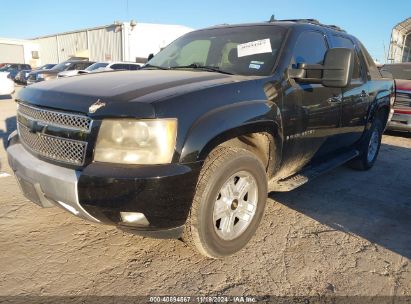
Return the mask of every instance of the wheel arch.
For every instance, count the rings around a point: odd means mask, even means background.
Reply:
[[[393,83],[389,88],[388,84],[383,90],[377,91],[374,98],[371,103],[368,115],[367,124],[367,131],[370,127],[376,117],[382,118],[384,129],[387,123],[390,111],[391,105],[391,99],[394,93],[394,88]]]
[[[282,149],[281,114],[276,104],[269,104],[265,101],[256,101],[254,102],[245,102],[232,105],[217,109],[203,116],[195,122],[189,131],[184,144],[180,158],[180,162],[191,162],[205,160],[211,151],[220,145],[230,147],[242,148],[250,151],[256,155],[262,162],[266,168],[267,172],[271,172],[278,164],[281,158],[281,153]]]

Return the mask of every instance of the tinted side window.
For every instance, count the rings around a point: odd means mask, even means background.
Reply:
[[[83,70],[89,66],[91,65],[91,63],[85,62],[80,62],[82,63],[78,63],[76,64],[74,69],[77,70]]]
[[[369,71],[369,76],[370,74],[371,79],[379,79],[382,77],[374,61],[362,43],[360,43],[360,47],[364,57],[365,57]]]
[[[339,47],[348,48],[354,50],[355,55],[354,58],[354,65],[352,79],[361,79],[361,70],[360,61],[355,47],[352,41],[349,39],[345,37],[339,36],[334,36],[334,43],[335,47]]]
[[[115,64],[111,66],[111,69],[118,70],[125,69],[125,68],[124,64]]]
[[[312,64],[322,64],[324,59],[325,54],[328,48],[326,42],[322,33],[313,31],[309,31],[307,32],[303,32],[299,37],[295,45],[293,55],[293,64],[303,63]]]
[[[328,48],[324,37],[322,33],[314,31],[308,31],[302,33],[299,37],[294,47],[292,63],[293,67],[296,68],[298,63],[315,64],[322,64],[324,60],[325,54]],[[321,70],[308,70],[306,76],[306,77],[311,78],[321,78]]]
[[[91,65],[91,63],[81,63],[83,64],[79,64],[79,67],[78,65],[77,69],[82,70],[86,69],[87,67]]]
[[[77,65],[75,63],[71,63],[68,67],[66,65],[66,70],[75,70]]]

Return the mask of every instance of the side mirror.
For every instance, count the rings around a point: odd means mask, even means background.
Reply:
[[[352,76],[354,63],[354,54],[353,50],[346,48],[333,48],[328,50],[325,56],[324,63],[324,67],[322,80],[322,84],[327,87],[331,87],[342,88],[346,87],[350,84]]]
[[[289,69],[289,77],[295,79],[295,81],[303,83],[320,83],[327,87],[344,88],[350,84],[354,65],[354,55],[353,50],[346,48],[332,48],[327,51],[324,58],[324,64],[313,64],[311,65],[303,63],[299,63],[296,69]],[[313,74],[317,75],[314,78],[309,76]]]
[[[150,53],[147,59],[147,61],[150,61],[154,56],[154,54],[152,53]]]

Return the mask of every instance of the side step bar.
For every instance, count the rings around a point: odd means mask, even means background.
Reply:
[[[331,159],[327,161],[311,167],[304,169],[300,172],[289,177],[281,180],[275,180],[269,182],[268,187],[269,191],[280,192],[285,192],[290,191],[312,180],[320,175],[329,171],[345,163],[359,155],[359,151],[355,150],[352,150],[339,155],[335,158]]]

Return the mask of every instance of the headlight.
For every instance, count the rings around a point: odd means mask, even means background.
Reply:
[[[102,122],[98,135],[94,156],[95,161],[114,163],[131,164],[163,164],[171,162],[174,152],[176,140],[177,126],[177,119],[150,119],[146,120],[124,119],[107,119]]]

